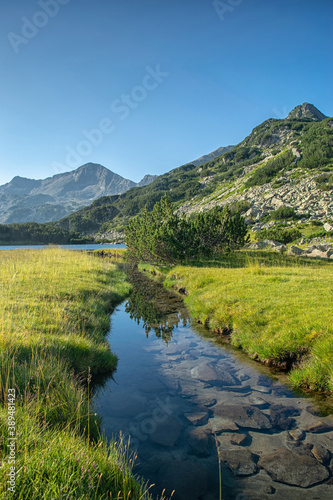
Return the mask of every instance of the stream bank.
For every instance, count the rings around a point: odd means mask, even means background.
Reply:
[[[179,296],[140,275],[129,300],[120,305],[111,318],[111,326],[108,339],[119,360],[117,371],[97,394],[98,413],[103,417],[103,429],[107,437],[130,437],[130,449],[138,454],[134,472],[155,485],[151,491],[156,498],[165,488],[168,495],[175,489],[174,500],[219,500],[219,457],[221,462],[223,499],[262,500],[268,499],[287,500],[322,499],[331,498],[333,491],[333,418],[321,416],[313,400],[301,397],[276,378],[268,368],[259,365],[240,352],[222,344],[220,340],[192,321]]]

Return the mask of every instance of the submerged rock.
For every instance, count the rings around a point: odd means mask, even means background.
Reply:
[[[230,386],[239,385],[240,381],[231,373],[228,371],[215,367],[210,363],[205,362],[200,364],[196,366],[191,369],[191,376],[196,379],[215,385],[220,386]]]
[[[257,407],[253,407],[248,405],[241,406],[235,405],[230,405],[220,404],[215,406],[214,411],[215,416],[229,419],[233,422],[239,427],[254,429],[267,430],[272,428],[272,425],[270,421]]]
[[[204,468],[193,462],[188,461],[184,462],[174,460],[161,467],[158,477],[158,484],[160,488],[166,488],[166,496],[170,496],[174,489],[175,493],[172,498],[175,500],[195,500],[204,495],[207,489],[207,473]]]
[[[168,416],[161,422],[155,423],[155,428],[150,434],[150,440],[155,443],[163,446],[170,447],[174,446],[178,439],[180,435],[182,427],[178,419],[172,416]]]
[[[298,416],[300,413],[300,411],[292,407],[282,406],[284,405],[273,404],[270,408],[270,419],[273,426],[283,430],[287,430],[292,429],[295,425],[295,420],[291,416]]]
[[[254,474],[257,470],[257,466],[255,462],[256,455],[252,454],[249,450],[223,450],[219,452],[219,454],[223,462],[226,462],[232,471],[234,475],[241,476],[246,476]]]
[[[204,430],[200,428],[192,429],[188,434],[188,442],[190,447],[191,453],[192,453],[198,456],[207,456],[210,454],[210,450],[212,442],[208,433]]]
[[[274,453],[261,457],[259,461],[258,465],[267,471],[274,481],[280,482],[286,484],[297,486],[304,488],[320,483],[329,477],[329,471],[314,458],[304,453],[295,453],[287,449],[279,449]]]
[[[198,425],[202,425],[207,423],[208,417],[208,413],[206,412],[198,412],[194,413],[186,413],[185,416],[188,421],[193,425],[197,426]]]

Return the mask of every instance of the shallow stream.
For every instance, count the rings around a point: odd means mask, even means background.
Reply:
[[[174,500],[219,500],[221,484],[223,499],[250,500],[273,499],[278,500],[333,499],[333,418],[321,416],[311,400],[295,394],[268,370],[222,342],[191,321],[181,299],[159,285],[153,285],[141,276],[132,296],[118,307],[112,316],[108,339],[112,350],[119,358],[117,372],[98,390],[96,400],[99,414],[103,417],[103,430],[108,438],[119,437],[120,431],[126,440],[131,436],[130,449],[138,453],[134,473],[155,485],[151,491],[157,497],[165,487],[168,495],[175,489]],[[220,481],[218,454],[221,462],[221,477]]]

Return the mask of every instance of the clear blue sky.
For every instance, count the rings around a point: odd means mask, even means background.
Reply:
[[[270,117],[282,118],[295,106],[307,100],[329,116],[333,115],[332,27],[333,15],[333,2],[328,0],[228,0],[217,2],[202,0],[14,0],[1,2],[0,13],[0,185],[17,175],[32,178],[42,178],[73,169],[89,161],[99,163],[128,178],[138,182],[146,173],[160,174],[188,162],[221,146],[238,143],[257,125]]]

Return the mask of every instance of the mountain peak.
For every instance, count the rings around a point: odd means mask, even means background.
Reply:
[[[296,106],[289,114],[286,119],[310,119],[316,121],[321,121],[328,117],[322,113],[313,105],[306,102],[301,105]]]

